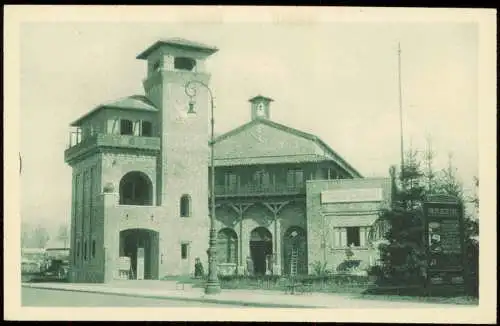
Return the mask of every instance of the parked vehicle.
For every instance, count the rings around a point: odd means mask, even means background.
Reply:
[[[69,248],[48,248],[46,250],[47,269],[43,273],[43,279],[47,279],[66,280],[68,276],[69,268],[69,258],[70,252]]]
[[[46,257],[46,253],[45,249],[35,248],[22,248],[21,253],[21,277],[23,282],[31,281],[41,276],[48,267]]]

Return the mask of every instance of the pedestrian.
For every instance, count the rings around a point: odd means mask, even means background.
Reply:
[[[195,278],[202,278],[204,274],[203,266],[201,262],[200,258],[197,257],[195,260]]]
[[[250,256],[247,256],[246,260],[247,270],[247,275],[252,276],[254,272],[254,267],[252,259]]]

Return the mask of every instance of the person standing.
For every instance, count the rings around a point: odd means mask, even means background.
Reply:
[[[201,278],[205,275],[204,274],[203,266],[199,257],[198,256],[195,260],[195,278]]]
[[[252,276],[254,272],[254,267],[252,258],[249,256],[248,255],[246,259],[247,271],[247,275]]]

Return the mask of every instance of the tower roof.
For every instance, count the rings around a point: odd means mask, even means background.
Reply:
[[[258,95],[256,96],[252,97],[254,98],[249,99],[249,102],[254,102],[261,99],[263,100],[270,101],[268,102],[274,101],[274,100],[268,97],[262,96],[263,95]]]
[[[74,126],[79,126],[83,120],[87,119],[90,116],[100,110],[106,108],[110,108],[130,110],[148,111],[157,112],[158,110],[150,100],[146,96],[140,95],[133,95],[127,97],[101,104],[89,112],[82,116],[69,125]]]
[[[188,40],[180,38],[170,38],[166,39],[159,40],[150,46],[136,57],[138,59],[146,59],[151,53],[157,49],[162,46],[167,46],[184,49],[194,50],[206,53],[209,55],[214,53],[218,51],[218,48],[201,43]]]

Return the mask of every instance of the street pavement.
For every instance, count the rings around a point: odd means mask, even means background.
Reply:
[[[405,302],[365,299],[351,295],[316,293],[295,295],[285,294],[279,291],[259,290],[224,290],[218,295],[205,295],[202,289],[187,286],[183,289],[178,287],[177,282],[165,281],[144,281],[118,281],[102,284],[74,283],[39,283],[23,284],[23,288],[33,288],[65,291],[72,294],[76,292],[98,294],[118,295],[125,297],[139,297],[157,300],[167,300],[191,302],[193,305],[220,304],[250,307],[289,308],[417,308],[453,308],[457,305],[442,303],[414,302]]]
[[[139,297],[135,297],[107,294],[75,292],[45,289],[40,289],[23,287],[21,294],[21,304],[25,307],[160,307],[164,308],[177,307],[197,307],[201,308],[208,307],[233,308],[238,306],[218,303],[195,302],[167,299],[158,299]]]

